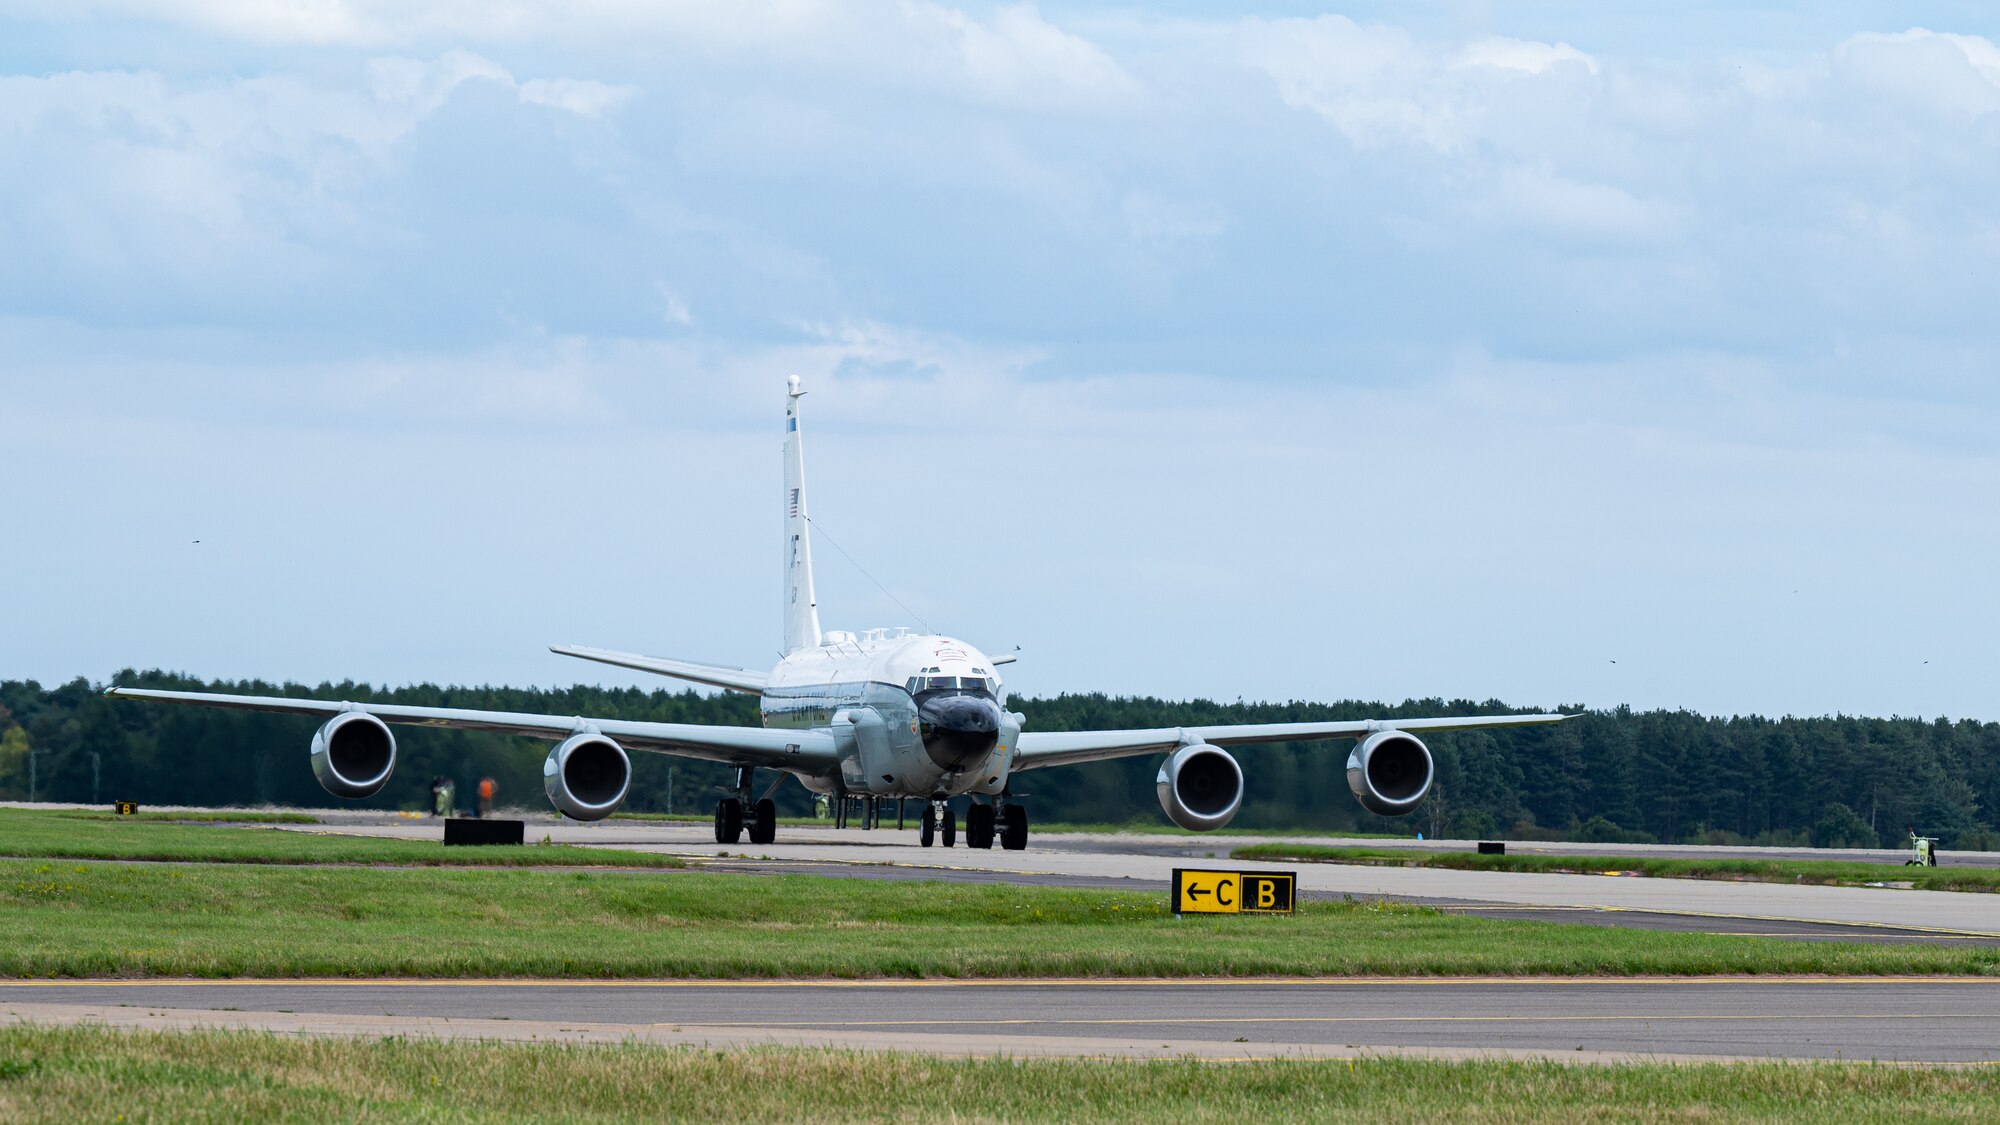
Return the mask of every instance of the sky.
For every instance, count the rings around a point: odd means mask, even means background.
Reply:
[[[1010,688],[1236,700],[1462,698],[1740,713],[2000,717],[2000,44],[2000,9],[1978,4],[986,4],[621,0],[0,0],[0,677],[62,681],[154,666],[214,678],[533,684],[662,682],[547,654],[560,642],[762,668],[778,656],[783,380],[799,375],[826,627],[926,626],[994,651],[1022,648]]]

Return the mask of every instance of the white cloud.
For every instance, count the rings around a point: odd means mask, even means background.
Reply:
[[[512,74],[498,63],[467,51],[451,50],[434,60],[399,57],[370,58],[365,66],[370,89],[378,100],[410,106],[417,114],[429,113],[445,103],[460,84],[477,79],[495,81],[511,87],[515,84]]]
[[[1557,174],[1545,164],[1507,168],[1499,177],[1497,196],[1504,217],[1543,231],[1607,242],[1646,243],[1665,239],[1677,233],[1676,209],[1657,201],[1645,200],[1612,185],[1577,181]]]
[[[1598,72],[1597,60],[1564,42],[1552,43],[1496,37],[1477,41],[1463,48],[1454,64],[1459,67],[1485,67],[1539,74],[1562,63],[1575,63],[1594,75]]]
[[[1846,40],[1834,54],[1841,68],[1871,89],[1940,112],[1971,117],[2000,109],[2000,48],[1984,37],[1934,32],[1920,27],[1893,34],[1865,33]]]
[[[518,84],[517,91],[522,102],[561,109],[583,117],[599,117],[623,104],[638,91],[634,86],[615,86],[595,81],[572,79],[532,79]]]
[[[393,57],[370,59],[366,65],[370,86],[378,100],[410,106],[419,114],[428,114],[444,104],[459,85],[472,80],[491,81],[514,91],[520,102],[564,110],[582,117],[595,118],[623,104],[637,92],[636,87],[611,85],[591,80],[565,78],[518,81],[508,69],[493,60],[456,48],[433,60]]]
[[[1454,149],[1462,140],[1461,109],[1427,79],[1425,59],[1407,33],[1391,27],[1363,27],[1342,16],[1248,24],[1243,35],[1245,60],[1271,77],[1286,103],[1318,113],[1358,145],[1368,146],[1411,139],[1439,150]]]
[[[656,286],[663,305],[662,316],[667,323],[682,326],[692,325],[694,318],[693,313],[683,298],[663,284]]]
[[[901,82],[1013,107],[1086,109],[1121,103],[1138,92],[1136,81],[1099,46],[1044,19],[1034,3],[998,6],[984,19],[931,0],[554,0],[79,0],[56,12],[19,0],[0,0],[23,19],[77,19],[90,14],[138,18],[260,44],[353,47],[368,49],[479,45],[562,44],[583,48],[634,47],[742,55],[789,68],[802,63],[855,80]],[[524,97],[588,115],[603,110],[602,92],[544,86],[523,91]]]
[[[0,224],[0,257],[39,264],[34,275],[0,269],[0,295],[34,308],[76,292],[86,304],[134,300],[151,307],[259,307],[343,271],[400,232],[355,202],[399,171],[399,144],[467,82],[488,82],[513,92],[518,102],[596,117],[629,98],[632,90],[584,80],[544,79],[517,83],[506,67],[467,51],[449,51],[435,59],[380,58],[365,63],[363,81],[344,85],[284,73],[243,78],[177,77],[147,72],[102,71],[0,77],[0,201],[11,221]]]
[[[998,8],[990,24],[949,8],[905,3],[904,12],[913,25],[929,24],[953,41],[956,57],[949,60],[982,95],[1001,104],[1117,104],[1138,93],[1138,84],[1110,56],[1089,41],[1049,24],[1031,3]]]
[[[1247,21],[1241,26],[1242,57],[1274,82],[1286,103],[1318,113],[1358,146],[1374,147],[1396,143],[1414,143],[1449,154],[1481,139],[1492,117],[1522,109],[1508,87],[1521,82],[1552,84],[1553,97],[1589,99],[1594,93],[1598,61],[1569,45],[1502,38],[1481,39],[1455,50],[1444,44],[1420,42],[1398,27],[1359,24],[1345,17],[1329,15],[1310,20]]]

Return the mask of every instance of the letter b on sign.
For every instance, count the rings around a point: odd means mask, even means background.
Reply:
[[[1247,872],[1242,875],[1242,882],[1244,899],[1242,908],[1243,912],[1266,913],[1291,913],[1294,908],[1294,875],[1287,873],[1264,874]]]

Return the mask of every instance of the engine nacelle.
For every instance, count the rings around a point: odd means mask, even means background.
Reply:
[[[1347,779],[1351,790],[1361,805],[1370,812],[1384,817],[1410,814],[1428,793],[1434,777],[1433,761],[1427,747],[1407,731],[1378,731],[1359,743],[1350,755],[1347,766]]]
[[[624,750],[613,740],[600,734],[588,733],[574,735],[554,748],[546,760],[544,767],[545,792],[552,805],[570,818],[583,821],[601,820],[617,809],[627,794],[631,777],[630,761]]]
[[[1190,831],[1208,831],[1225,827],[1240,808],[1244,792],[1243,775],[1236,761],[1221,748],[1206,743],[1180,747],[1163,763],[1156,780],[1156,790],[1162,809],[1175,824]]]
[[[395,765],[396,745],[388,726],[379,719],[362,712],[346,712],[336,716],[316,731],[311,748],[311,765],[317,780],[328,793],[341,798],[362,799],[375,795],[388,783]]]

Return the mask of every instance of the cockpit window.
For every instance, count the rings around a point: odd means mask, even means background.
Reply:
[[[906,687],[913,696],[925,693],[945,690],[991,692],[992,684],[983,677],[969,676],[920,675],[911,677]]]

